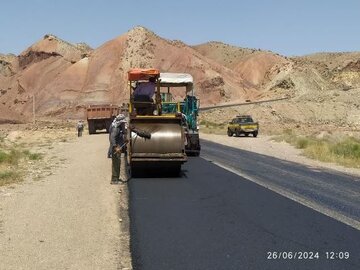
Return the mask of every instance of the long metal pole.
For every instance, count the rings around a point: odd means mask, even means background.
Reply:
[[[35,109],[35,94],[33,94],[33,122],[34,126],[36,122]]]

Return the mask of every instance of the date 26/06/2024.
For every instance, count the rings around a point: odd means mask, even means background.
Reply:
[[[267,259],[270,260],[315,260],[324,258],[330,260],[346,260],[350,258],[350,253],[347,251],[328,251],[324,252],[312,251],[268,251],[267,254]]]

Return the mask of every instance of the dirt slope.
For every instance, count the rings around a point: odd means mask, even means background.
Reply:
[[[242,48],[218,42],[209,42],[204,44],[193,46],[194,49],[198,51],[203,55],[227,67],[235,72],[235,73],[240,75],[260,90],[262,90],[260,86],[268,79],[268,73],[275,65],[284,65],[288,60],[284,57],[269,51],[265,51],[247,48]]]
[[[212,41],[194,46],[192,47],[203,55],[229,68],[231,68],[244,58],[253,54],[257,52],[257,49],[243,48],[234,46],[220,42],[216,41]]]

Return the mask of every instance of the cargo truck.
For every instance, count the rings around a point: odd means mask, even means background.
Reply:
[[[113,120],[119,113],[119,106],[110,104],[106,104],[104,105],[89,105],[87,108],[87,118],[89,134],[95,134],[97,130],[104,130],[104,128],[108,134],[110,127]]]

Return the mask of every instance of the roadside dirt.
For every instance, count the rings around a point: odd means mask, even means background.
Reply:
[[[348,168],[330,163],[327,163],[310,159],[302,155],[302,151],[292,146],[285,142],[276,142],[272,140],[272,136],[264,135],[260,135],[256,138],[250,137],[229,137],[226,135],[217,135],[213,134],[201,133],[200,138],[211,141],[221,144],[245,150],[261,154],[270,156],[284,160],[299,163],[314,168],[324,168],[336,170],[342,172],[349,174],[355,175],[360,177],[360,169]]]
[[[40,127],[32,129],[30,125],[2,126],[0,131],[6,135],[6,140],[26,144],[32,151],[44,154],[44,159],[27,165],[27,177],[19,184],[0,187],[0,269],[131,269],[131,258],[129,248],[129,220],[127,212],[128,195],[126,185],[110,185],[111,161],[107,158],[108,134],[86,135],[77,139],[72,123],[61,126],[48,123]],[[261,135],[257,138],[233,137],[202,133],[201,138],[234,147],[290,161],[301,163],[313,168],[328,168],[360,176],[360,170],[346,168],[309,159],[301,155],[301,151],[283,142],[272,141],[270,136]]]
[[[46,156],[55,158],[45,161],[52,167],[51,174],[38,169],[42,177],[35,177],[32,173],[23,183],[0,188],[0,269],[131,269],[131,260],[129,250],[129,222],[127,214],[127,192],[126,185],[110,185],[111,167],[111,160],[106,158],[108,143],[108,134],[86,135],[80,138],[75,137],[75,131],[71,131],[72,139],[53,140],[52,144],[39,145],[33,146],[39,151],[46,152]],[[24,139],[32,140],[30,136],[46,136],[49,132],[28,132]],[[17,137],[23,133],[19,130],[16,134],[11,131],[7,134]],[[70,134],[70,132],[57,130],[55,134]]]

